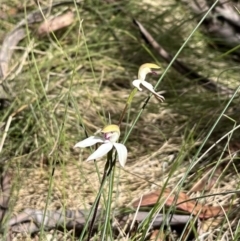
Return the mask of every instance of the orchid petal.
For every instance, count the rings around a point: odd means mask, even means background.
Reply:
[[[151,84],[146,81],[142,81],[142,83],[141,84],[153,94],[158,100],[163,101],[165,98],[161,95],[156,92],[155,91],[152,85],[153,84]]]
[[[127,159],[127,148],[125,147],[126,146],[120,143],[115,143],[113,144],[117,151],[119,162],[122,167],[124,167]]]
[[[113,144],[112,143],[108,141],[109,142],[106,142],[100,146],[97,150],[88,157],[87,161],[88,161],[100,158],[106,154],[113,148]]]
[[[138,79],[136,81],[135,79],[132,83],[134,87],[135,86],[139,91],[142,91],[142,88],[140,88],[140,83],[141,85],[142,81]]]
[[[157,99],[162,102],[165,100],[164,96],[161,95],[154,91],[153,94],[156,98]]]
[[[146,81],[142,81],[141,83],[144,87],[150,91],[154,91],[153,85]]]
[[[104,141],[101,137],[95,136],[91,136],[87,138],[82,141],[81,141],[76,144],[75,144],[74,148],[78,147],[83,148],[91,146],[96,144],[97,143],[103,143]]]

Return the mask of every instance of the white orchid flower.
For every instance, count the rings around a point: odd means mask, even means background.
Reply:
[[[95,145],[97,143],[102,143],[102,145],[93,153],[87,158],[87,162],[88,161],[100,158],[109,152],[113,147],[116,149],[118,156],[119,162],[122,167],[124,167],[127,159],[127,149],[124,145],[120,143],[116,143],[119,138],[120,134],[120,130],[118,125],[113,125],[113,124],[105,127],[101,132],[103,135],[102,137],[96,136],[91,136],[84,140],[77,143],[74,147],[74,148],[78,147],[83,148]]]
[[[146,76],[148,73],[152,73],[157,74],[151,69],[159,69],[161,68],[157,65],[152,63],[146,63],[142,65],[141,65],[138,72],[138,79],[133,81],[132,84],[140,91],[142,91],[142,88],[139,86],[141,85],[151,92],[156,98],[162,102],[164,101],[164,97],[156,92],[155,91],[153,86],[149,82],[145,81]]]

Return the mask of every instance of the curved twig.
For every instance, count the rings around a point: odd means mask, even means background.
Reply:
[[[233,90],[227,87],[218,85],[213,81],[203,76],[202,76],[187,66],[178,60],[175,60],[172,66],[176,69],[174,70],[176,70],[183,75],[185,75],[188,79],[192,80],[193,79],[197,79],[198,83],[198,84],[207,89],[214,92],[218,92],[222,94],[226,94],[230,95],[233,94]],[[170,63],[172,59],[172,56],[159,44],[139,21],[135,20],[134,21],[134,22],[138,27],[141,33],[144,37],[149,43],[159,54],[167,63]]]
[[[41,10],[37,10],[33,12],[26,16],[26,18],[22,20],[17,24],[13,30],[8,33],[3,41],[3,43],[0,52],[0,84],[2,84],[5,77],[7,73],[9,61],[10,61],[12,54],[14,49],[20,41],[24,38],[26,34],[25,29],[25,25],[30,25],[36,23],[38,23],[44,20],[44,16],[49,10],[50,9],[64,5],[69,5],[74,3],[74,1],[61,1],[63,2],[54,3],[52,6],[43,8]],[[80,5],[80,1],[76,2],[75,3]]]
[[[16,216],[11,218],[8,223],[9,226],[13,232],[21,232],[33,233],[39,231],[42,223],[44,220],[44,224],[43,226],[45,230],[63,227],[65,225],[67,229],[74,229],[81,232],[86,221],[89,211],[85,210],[65,210],[49,211],[48,210],[44,218],[44,210],[26,209]],[[157,214],[153,221],[152,228],[160,227],[164,221],[165,223],[167,218],[169,225],[183,225],[189,222],[193,217],[190,215],[178,215],[174,214],[169,216],[168,218],[163,214]],[[117,222],[120,226],[124,226],[128,220],[133,220],[131,213],[130,215],[122,215],[121,217],[117,217]],[[135,216],[135,222],[139,223],[145,220],[148,216],[150,212],[144,212],[140,211]],[[98,209],[96,217],[96,221],[93,227],[95,230],[99,224],[104,223],[104,217],[101,215],[102,211]],[[117,231],[118,225],[117,227],[116,222],[112,222],[112,226],[115,231]]]

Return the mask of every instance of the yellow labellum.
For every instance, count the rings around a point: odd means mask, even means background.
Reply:
[[[141,65],[138,72],[138,79],[143,80],[145,79],[146,74],[150,73],[151,71],[151,69],[160,69],[161,67],[153,63],[146,63],[142,65]],[[144,79],[141,78],[145,77],[144,78]]]
[[[120,130],[118,125],[113,124],[105,126],[101,132],[103,133],[116,132],[120,134]]]

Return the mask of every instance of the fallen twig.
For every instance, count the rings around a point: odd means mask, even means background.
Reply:
[[[26,34],[25,29],[25,25],[34,24],[34,23],[38,23],[44,20],[44,14],[46,14],[49,10],[50,9],[64,5],[74,4],[74,3],[73,1],[61,1],[63,2],[54,3],[52,6],[44,8],[40,10],[37,10],[33,12],[28,15],[16,25],[14,29],[8,33],[3,41],[2,46],[0,52],[0,80],[4,79],[7,73],[8,68],[8,64],[11,58],[14,49],[20,41],[24,38]],[[79,0],[78,2],[75,2],[77,4],[79,4]],[[2,84],[2,81],[0,81],[0,84]]]
[[[193,79],[197,79],[198,83],[198,84],[207,89],[214,92],[218,92],[222,94],[226,94],[230,95],[233,94],[233,90],[227,87],[218,85],[211,80],[203,76],[202,76],[178,60],[175,60],[173,64],[172,65],[177,71],[186,77],[191,80]],[[149,43],[159,54],[167,63],[170,63],[173,57],[159,44],[157,42],[152,36],[144,27],[139,21],[135,20],[134,21],[134,22],[138,27],[141,33],[144,37]]]
[[[0,205],[0,223],[2,223],[8,209],[8,206],[11,193],[11,186],[12,176],[10,172],[4,172],[6,173],[2,174],[1,181],[1,188]]]
[[[238,59],[234,58],[239,61],[239,57],[240,53],[239,48],[240,39],[239,35],[240,21],[239,9],[240,5],[239,5],[238,1],[233,1],[219,0],[218,4],[213,10],[209,16],[203,21],[204,33],[212,37],[212,43],[217,43],[213,45],[216,47],[219,43],[220,50],[226,51],[226,48],[221,48],[225,45],[228,49],[232,49],[232,53],[238,56]],[[180,0],[185,4],[189,6],[198,19],[200,19],[207,10],[211,7],[212,3],[211,1],[203,0],[187,1],[189,0]]]
[[[85,224],[89,211],[83,210],[67,210],[47,211],[45,217],[43,210],[26,209],[16,216],[11,218],[8,223],[9,226],[13,232],[22,232],[33,233],[39,231],[40,228],[43,222],[44,223],[43,227],[46,230],[62,227],[65,225],[67,229],[73,229],[76,231],[81,231]],[[169,225],[183,225],[187,223],[192,219],[192,215],[177,215],[173,214],[175,215],[171,215],[167,218]],[[151,227],[155,228],[160,227],[163,222],[166,222],[166,216],[162,214],[157,214],[154,218],[154,220]],[[137,223],[141,222],[147,218],[150,212],[139,212],[134,216],[136,224]],[[128,221],[126,220],[132,219],[132,215],[122,215],[117,217],[118,223],[123,225]],[[97,228],[100,222],[104,222],[105,221],[101,214],[101,210],[97,210],[97,216],[96,221],[93,228]],[[113,228],[117,231],[117,227],[115,222],[112,223]]]

